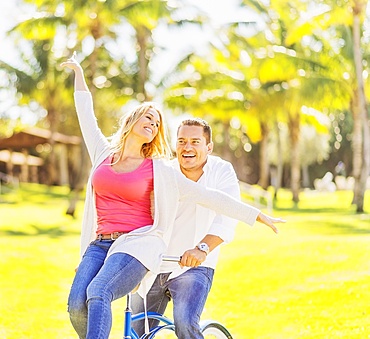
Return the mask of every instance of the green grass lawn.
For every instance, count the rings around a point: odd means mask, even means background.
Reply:
[[[276,235],[263,225],[256,224],[253,228],[239,223],[234,242],[223,247],[213,286],[203,315],[203,319],[212,318],[224,323],[236,339],[355,338],[370,338],[370,191],[366,195],[365,206],[367,214],[356,214],[351,204],[352,192],[321,193],[302,192],[298,206],[293,205],[289,192],[281,190],[273,214],[286,218],[288,222],[280,226],[280,234]],[[79,261],[79,233],[83,204],[79,202],[76,220],[64,214],[68,204],[68,189],[57,187],[48,189],[37,185],[21,185],[21,189],[0,195],[0,244],[1,248],[0,311],[0,338],[9,339],[77,338],[69,322],[66,303],[75,268]],[[114,322],[111,338],[122,338],[124,300],[113,302]]]

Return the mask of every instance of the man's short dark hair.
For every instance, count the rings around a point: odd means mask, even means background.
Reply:
[[[209,144],[212,140],[212,130],[208,123],[204,120],[200,118],[190,118],[192,119],[187,119],[182,121],[179,126],[177,130],[177,135],[179,131],[179,129],[183,126],[198,126],[203,128],[203,134],[206,140],[206,143]]]

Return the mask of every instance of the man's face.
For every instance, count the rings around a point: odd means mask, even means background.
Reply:
[[[187,171],[192,170],[202,169],[207,160],[207,155],[211,153],[213,149],[213,142],[207,143],[206,139],[203,133],[203,128],[200,126],[189,126],[185,125],[180,127],[178,131],[177,138],[176,148],[177,158],[181,168],[187,170]]]

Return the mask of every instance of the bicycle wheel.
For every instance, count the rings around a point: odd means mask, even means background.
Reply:
[[[203,334],[205,339],[213,339],[211,338],[220,339],[233,339],[231,335],[227,329],[221,324],[215,321],[210,320],[212,321],[205,321],[201,323],[202,333]]]

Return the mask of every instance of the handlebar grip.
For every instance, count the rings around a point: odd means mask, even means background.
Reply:
[[[162,256],[162,261],[169,262],[180,262],[182,257],[180,256],[173,256],[166,255]]]

